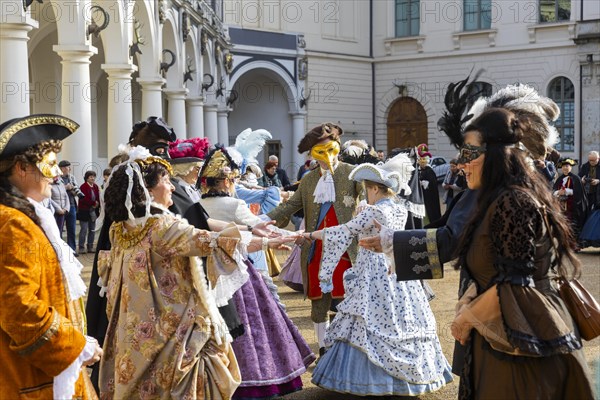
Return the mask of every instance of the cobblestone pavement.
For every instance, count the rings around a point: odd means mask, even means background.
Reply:
[[[436,298],[430,303],[436,317],[441,344],[446,357],[451,361],[454,341],[450,333],[450,327],[454,314],[454,308],[458,284],[458,274],[448,263],[445,267],[445,279],[428,281],[436,293]],[[288,314],[297,326],[314,351],[318,354],[318,347],[310,318],[310,302],[303,299],[303,294],[294,291],[275,279],[278,285],[280,295],[287,308]],[[583,250],[579,255],[583,265],[583,274],[581,280],[597,299],[600,299],[600,247]],[[364,398],[331,392],[317,387],[310,382],[312,371],[315,365],[312,365],[302,377],[304,384],[304,390],[282,397],[286,400],[352,400]],[[600,337],[593,341],[584,343],[584,348],[589,365],[593,368],[597,384],[600,379],[600,372],[597,367],[600,362]],[[420,399],[427,400],[457,399],[458,389],[458,376],[455,381],[437,392],[421,396]],[[84,273],[84,278],[88,283],[91,273],[91,266],[93,255],[87,254],[80,257],[85,266]],[[282,262],[286,257],[286,252],[278,255]],[[393,399],[401,399],[400,396]]]

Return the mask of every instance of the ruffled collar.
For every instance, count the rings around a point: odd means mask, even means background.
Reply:
[[[66,292],[69,302],[84,297],[88,288],[81,277],[81,272],[83,265],[75,258],[73,250],[62,239],[52,212],[40,203],[28,197],[29,202],[34,206],[36,214],[40,218],[41,227],[54,249],[62,271],[66,288]]]

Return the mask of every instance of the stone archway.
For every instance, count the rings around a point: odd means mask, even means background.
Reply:
[[[401,97],[393,103],[388,114],[387,123],[387,148],[388,152],[395,148],[402,148],[413,147],[423,143],[428,143],[428,134],[427,115],[424,108],[419,101],[411,97]]]

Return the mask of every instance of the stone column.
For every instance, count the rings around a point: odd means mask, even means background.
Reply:
[[[187,105],[188,129],[188,138],[200,137],[201,138],[205,136],[204,129],[204,97],[197,97],[195,98],[188,98],[186,101]]]
[[[217,114],[217,105],[213,104],[204,106],[204,136],[208,138],[211,145],[216,145],[219,141],[218,131]]]
[[[38,23],[22,11],[22,1],[3,1],[0,10],[0,91],[1,95],[0,110],[0,123],[15,118],[30,115],[28,52],[27,43],[29,39],[28,32],[38,27]]]
[[[93,102],[98,101],[98,94],[91,90],[89,68],[91,56],[97,53],[97,49],[90,45],[56,45],[52,48],[62,58],[61,107],[61,114],[72,119],[80,125],[79,129],[63,142],[62,152],[60,158],[69,160],[72,165],[72,171],[78,181],[82,182],[84,172],[92,167],[92,149],[96,147],[92,137],[91,107]]]
[[[130,135],[133,123],[132,108],[131,75],[137,68],[134,64],[104,64],[100,66],[108,75],[108,90],[107,125],[107,147],[109,159],[118,152],[118,144],[127,143]]]
[[[223,109],[219,109],[217,112],[218,118],[218,135],[219,143],[221,143],[225,146],[229,146],[229,142],[228,119],[228,114],[230,110],[227,108]]]
[[[187,139],[186,118],[186,112],[185,101],[188,90],[184,88],[182,89],[165,89],[164,92],[166,94],[168,102],[168,107],[167,122],[174,130],[178,139]]]
[[[162,87],[166,81],[161,77],[155,77],[153,78],[138,78],[137,81],[140,84],[142,92],[142,98],[141,119],[144,120],[151,116],[163,117],[162,96]]]
[[[292,146],[293,150],[294,148],[292,161],[296,166],[296,174],[300,165],[301,165],[305,162],[304,155],[298,153],[296,149],[299,143],[304,136],[306,132],[305,122],[306,116],[306,112],[302,112],[298,113],[292,113],[292,139],[293,141]]]

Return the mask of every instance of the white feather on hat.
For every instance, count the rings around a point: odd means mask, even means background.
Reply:
[[[400,153],[384,163],[380,163],[376,165],[367,163],[356,166],[350,173],[349,178],[355,181],[361,181],[366,180],[382,184],[388,187],[397,193],[403,190],[406,195],[410,194],[411,190],[408,183],[414,170],[411,159],[404,153]]]
[[[516,115],[521,117],[525,117],[529,119],[531,126],[527,133],[527,136],[523,138],[522,143],[533,156],[537,158],[544,155],[547,148],[554,146],[559,140],[559,134],[555,127],[550,124],[558,118],[560,114],[560,109],[556,103],[550,98],[542,96],[533,88],[527,85],[521,84],[510,85],[498,91],[489,97],[482,97],[477,100],[469,110],[468,114],[473,116],[470,120],[466,121],[465,126],[467,126],[489,108],[503,108],[512,112]]]
[[[242,159],[238,164],[242,169],[241,174],[245,173],[245,166],[252,164],[259,165],[256,157],[262,150],[267,140],[273,139],[270,132],[264,129],[251,130],[253,129],[248,128],[237,135],[234,148],[239,154]]]

